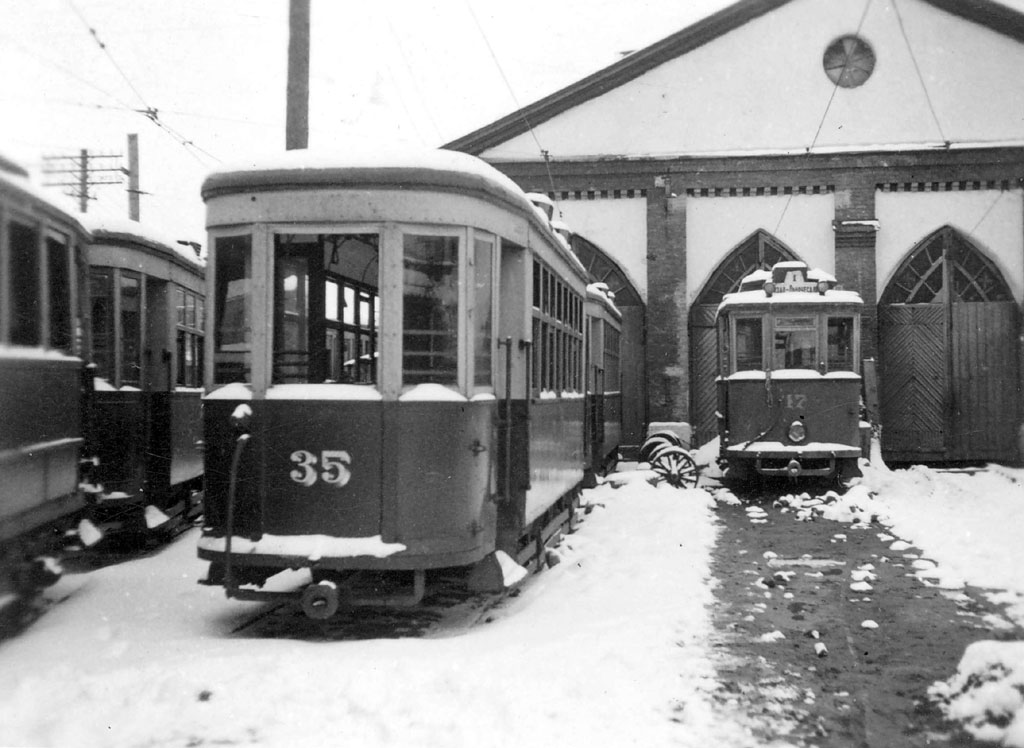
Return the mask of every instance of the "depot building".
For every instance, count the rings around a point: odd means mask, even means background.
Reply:
[[[545,193],[556,202],[559,217],[583,238],[584,262],[618,292],[628,319],[639,319],[647,343],[622,385],[642,392],[648,421],[688,421],[700,444],[716,436],[714,313],[718,304],[749,272],[785,260],[798,260],[833,274],[843,288],[859,292],[864,301],[863,354],[876,360],[883,455],[890,461],[1017,461],[1017,435],[1021,420],[1021,311],[1024,283],[1024,16],[990,0],[743,0],[445,147],[479,155],[530,191]]]

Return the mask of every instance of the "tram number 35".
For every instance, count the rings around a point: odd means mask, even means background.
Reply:
[[[319,456],[305,450],[299,450],[292,453],[289,458],[297,467],[289,472],[289,477],[295,482],[306,487],[311,487],[320,480],[328,484],[339,488],[345,486],[351,478],[350,464],[352,459],[347,451],[337,450],[322,450]],[[317,470],[318,464],[321,469]]]

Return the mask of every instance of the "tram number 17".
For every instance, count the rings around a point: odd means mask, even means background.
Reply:
[[[289,472],[289,477],[295,482],[306,487],[311,487],[319,480],[336,487],[343,487],[349,482],[351,475],[349,467],[351,463],[351,457],[347,451],[337,450],[322,450],[319,456],[305,450],[299,450],[292,453],[289,458],[297,467]],[[322,470],[317,470],[318,462]]]
[[[797,410],[805,408],[807,397],[805,394],[786,394],[783,396],[784,402],[784,407],[787,409],[793,409]]]

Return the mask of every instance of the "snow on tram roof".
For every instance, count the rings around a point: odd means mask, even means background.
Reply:
[[[219,168],[209,174],[202,185],[202,197],[206,199],[217,194],[257,188],[291,188],[309,186],[346,186],[369,183],[380,184],[393,183],[400,186],[444,186],[479,187],[524,207],[533,205],[525,194],[513,180],[483,160],[465,153],[447,150],[371,144],[346,150],[328,150],[310,149],[285,151]]]
[[[552,236],[556,247],[581,275],[586,276],[586,270],[566,242],[561,241],[555,227],[543,219],[528,196],[511,178],[478,157],[456,151],[377,143],[354,142],[345,149],[299,149],[279,152],[220,167],[209,174],[202,184],[201,194],[204,201],[217,196],[251,191],[276,190],[388,187],[405,190],[420,188],[475,192],[520,212],[543,226]]]
[[[183,260],[193,267],[200,268],[205,267],[205,261],[200,259],[190,244],[181,244],[177,239],[146,224],[125,218],[86,214],[81,216],[83,223],[93,236],[95,244],[107,240],[136,243],[148,246],[166,254],[170,254]]]
[[[31,180],[27,171],[19,163],[0,153],[0,186],[19,193],[53,215],[73,225],[79,232],[86,233],[86,229],[82,222],[73,202],[62,194],[50,192],[35,185]]]

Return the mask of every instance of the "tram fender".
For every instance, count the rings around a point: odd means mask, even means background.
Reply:
[[[513,587],[523,580],[529,572],[501,550],[490,553],[474,565],[467,581],[468,588],[474,593],[493,592],[500,592]]]

